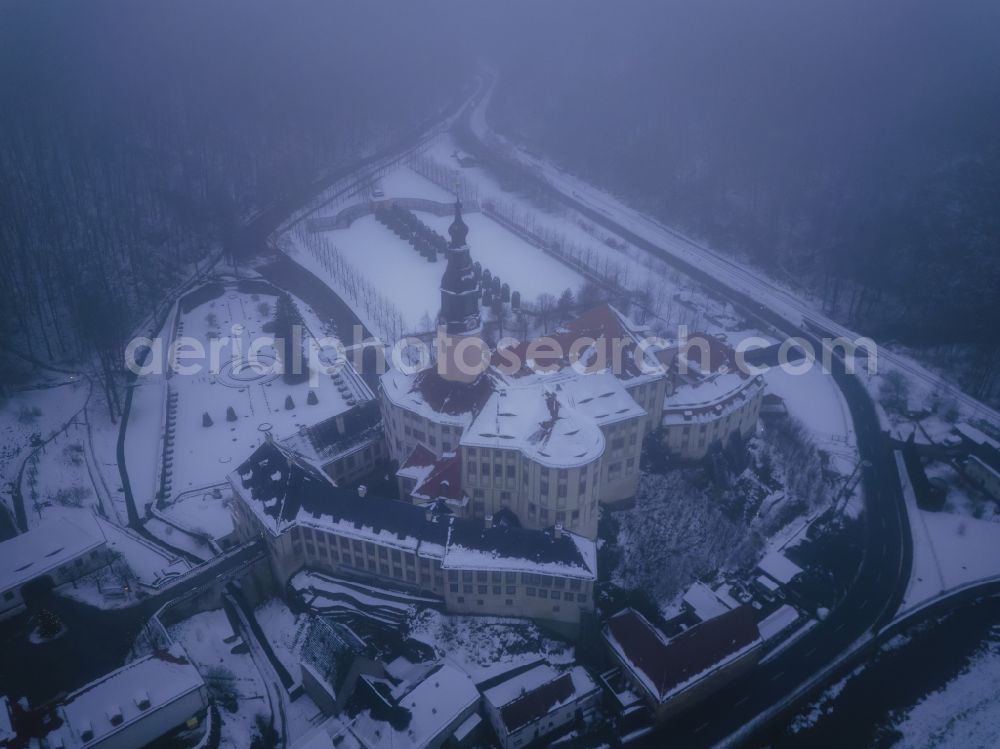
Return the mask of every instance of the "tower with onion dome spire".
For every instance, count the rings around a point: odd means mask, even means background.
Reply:
[[[454,220],[449,228],[450,242],[447,251],[447,265],[440,284],[441,308],[439,319],[439,331],[444,337],[439,351],[438,368],[440,374],[449,381],[462,382],[473,382],[484,369],[483,361],[485,345],[482,339],[482,323],[480,311],[481,283],[473,264],[467,242],[468,228],[462,217],[460,200],[456,200]]]

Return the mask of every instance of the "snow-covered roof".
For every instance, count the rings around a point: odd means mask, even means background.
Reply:
[[[442,568],[447,569],[486,571],[525,572],[594,581],[597,571],[595,542],[565,530],[531,530],[508,526],[495,526],[487,528],[481,521],[454,520],[450,527]]]
[[[649,694],[662,703],[701,680],[712,672],[747,654],[763,642],[754,620],[753,608],[742,606],[717,617],[712,618],[692,627],[670,640],[638,612],[628,608],[611,617],[604,630],[604,636],[612,650],[635,676]]]
[[[269,531],[277,535],[297,525],[305,526],[411,551],[420,550],[421,555],[441,556],[447,533],[445,525],[427,517],[424,510],[412,504],[370,496],[360,497],[357,493],[338,487],[323,473],[297,455],[274,442],[264,442],[230,477],[235,493],[255,514]]]
[[[783,632],[799,620],[799,615],[795,608],[788,604],[784,604],[758,623],[758,627],[762,638],[766,641],[775,637]]]
[[[323,465],[361,449],[382,437],[381,415],[376,400],[367,400],[338,415],[331,417],[309,427],[304,427],[297,432],[280,440],[283,445],[304,457],[312,463]]]
[[[695,582],[683,596],[683,602],[690,606],[695,615],[702,621],[713,618],[725,613],[733,608],[728,602],[722,599],[708,586],[700,582]]]
[[[529,669],[507,679],[484,691],[483,697],[487,704],[494,708],[499,709],[523,694],[557,677],[560,673],[549,664],[543,662],[535,665]]]
[[[94,681],[66,697],[58,708],[65,722],[57,731],[62,731],[66,749],[87,746],[102,738],[122,730],[131,723],[205,686],[201,676],[177,644],[167,651],[161,651],[133,662]],[[89,730],[93,737],[84,741],[83,735]]]
[[[758,568],[767,575],[779,583],[786,584],[804,571],[801,568],[788,559],[781,551],[772,551],[763,558],[758,565]]]
[[[366,749],[397,749],[404,746],[419,749],[432,745],[437,746],[442,735],[460,715],[476,705],[479,699],[479,694],[472,680],[466,673],[447,663],[443,663],[414,688],[399,702],[399,706],[409,712],[409,721],[406,727],[401,729],[394,728],[387,722],[376,720],[369,711],[361,713],[351,727],[351,732]]]
[[[561,328],[533,342],[526,342],[495,352],[492,361],[495,370],[507,381],[544,379],[549,372],[576,366],[589,372],[604,370],[612,371],[614,376],[631,386],[662,378],[665,374],[664,368],[651,349],[639,349],[639,343],[644,337],[644,331],[617,309],[608,304],[600,304],[584,313]],[[518,370],[512,371],[512,362],[522,364]]]
[[[104,540],[94,519],[81,515],[73,521],[65,518],[44,521],[37,526],[0,544],[0,575],[3,581],[2,590],[8,590],[19,586],[104,545]]]
[[[977,445],[989,447],[995,450],[1000,450],[1000,443],[990,437],[980,430],[964,422],[957,424],[952,428],[962,437],[972,442]]]
[[[476,416],[462,437],[461,444],[466,447],[481,447],[497,449],[517,450],[533,461],[552,468],[570,468],[589,464],[601,456],[605,448],[604,436],[595,422],[576,409],[556,390],[534,384],[519,387],[508,387],[495,392]]]
[[[633,398],[618,378],[607,372],[589,374],[581,374],[571,377],[562,378],[552,386],[563,398],[568,405],[594,421],[600,426],[604,426],[625,420],[646,416],[646,411]]]
[[[763,378],[759,376],[748,378],[736,372],[726,372],[712,375],[705,379],[692,384],[682,384],[669,396],[664,401],[664,407],[663,424],[696,423],[707,420],[713,420],[727,415],[737,408],[741,407],[751,398],[763,389]]]
[[[256,516],[270,533],[279,535],[297,526],[312,528],[411,552],[423,557],[441,559],[444,568],[519,571],[591,580],[596,578],[596,548],[594,542],[568,531],[532,530],[506,526],[486,528],[482,521],[436,516],[411,503],[358,494],[338,487],[316,468],[277,443],[265,442],[229,477],[235,494]]]
[[[499,713],[501,721],[508,735],[540,720],[559,708],[583,698],[599,688],[584,668],[577,666],[568,671],[526,691],[500,708]]]
[[[471,422],[473,414],[485,404],[495,389],[495,378],[489,373],[485,373],[470,383],[451,382],[444,379],[433,365],[411,376],[392,368],[380,377],[383,394],[395,405],[436,423],[465,428]]]

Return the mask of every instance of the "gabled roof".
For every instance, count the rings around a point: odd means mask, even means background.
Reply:
[[[424,510],[412,504],[370,496],[361,497],[355,492],[336,487],[323,473],[294,454],[272,442],[265,442],[229,477],[238,494],[274,534],[280,534],[297,523],[327,529],[349,536],[370,538],[379,542],[415,547],[420,541],[443,546],[447,536],[446,525],[428,519]]]
[[[623,381],[649,376],[659,376],[659,363],[652,353],[640,356],[646,363],[647,372],[637,363],[636,350],[640,338],[638,329],[621,313],[609,304],[604,303],[592,308],[556,331],[535,341],[534,358],[529,365],[529,348],[532,342],[523,342],[507,349],[494,352],[492,363],[502,374],[515,378],[522,378],[549,369],[563,369],[575,363],[589,372],[613,368],[618,358],[621,365],[613,374]],[[540,346],[546,338],[558,344],[559,355],[550,354]],[[516,371],[510,372],[512,356],[523,365]],[[584,347],[579,343],[585,339],[593,339],[594,343]],[[620,347],[621,356],[616,355],[616,347]]]
[[[605,450],[604,436],[594,421],[572,407],[554,390],[534,384],[526,386],[511,386],[495,392],[461,437],[463,447],[480,447],[517,450],[532,460],[546,466],[556,468],[569,468],[585,465],[599,458]]]
[[[762,643],[754,618],[753,609],[748,606],[741,606],[726,613],[703,622],[669,640],[636,610],[626,609],[612,617],[606,625],[604,635],[610,646],[656,700],[662,702],[696,682],[711,671],[732,661]]]
[[[467,425],[470,416],[482,407],[493,393],[495,388],[495,378],[489,373],[484,373],[471,383],[452,382],[445,379],[438,373],[436,367],[431,366],[413,375],[408,375],[391,368],[381,378],[382,391],[396,405],[427,417],[451,417],[456,425]]]
[[[440,499],[453,502],[461,502],[466,498],[462,486],[462,464],[461,457],[455,452],[446,454],[436,461],[424,478],[418,481],[411,493],[414,498],[429,501]]]
[[[281,440],[282,445],[298,453],[311,462],[324,465],[381,438],[382,434],[381,416],[377,401],[369,400],[361,403],[340,414],[317,423]]]
[[[596,548],[594,542],[564,530],[557,534],[554,529],[541,531],[508,526],[485,527],[482,521],[456,519],[452,522],[442,567],[448,569],[504,571],[519,571],[591,580],[596,579]]]
[[[508,734],[512,733],[543,718],[554,710],[597,689],[597,685],[581,667],[576,667],[570,671],[564,673],[526,692],[500,708],[500,717]]]
[[[104,542],[96,522],[92,517],[82,515],[75,522],[64,518],[47,520],[26,532],[0,543],[0,588],[6,590],[22,584],[101,546]]]

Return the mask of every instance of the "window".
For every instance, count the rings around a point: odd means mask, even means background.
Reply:
[[[616,438],[612,440],[612,450],[621,450],[624,446],[624,438]]]
[[[587,599],[587,597],[585,593],[578,593],[577,596],[577,601],[580,603],[585,603]]]
[[[477,605],[480,606],[484,606],[484,600],[482,599],[477,599]]]
[[[513,600],[511,599],[506,599],[505,604],[507,606],[513,606]]]
[[[497,596],[501,595],[502,591],[502,587],[499,585],[495,585],[492,587],[492,591],[493,595]]]
[[[508,464],[506,467],[506,477],[509,479],[514,479],[516,476],[516,467],[512,464]]]
[[[548,595],[549,591],[544,588],[539,588],[538,591],[538,597],[544,599],[548,597]]]
[[[395,563],[399,563],[401,560],[401,552],[397,549],[393,549],[391,552],[392,561]]]
[[[566,521],[566,515],[565,511],[557,511],[555,514],[555,519],[556,523],[564,524]]]
[[[481,584],[477,586],[477,591],[479,595],[483,595],[487,594],[488,589],[488,585]]]
[[[547,496],[549,492],[549,485],[547,481],[543,481],[540,485],[540,494]]]
[[[501,504],[505,505],[509,505],[511,501],[511,492],[507,491],[500,491],[500,500]]]
[[[507,584],[516,584],[517,580],[517,572],[506,572],[504,575],[504,579]]]
[[[473,579],[473,572],[469,570],[462,570],[462,580],[465,582],[471,582]]]
[[[378,551],[378,555],[380,559],[388,559],[388,550],[384,547],[379,547]]]
[[[556,590],[552,590],[554,591],[551,591],[551,598],[554,600],[561,600],[562,595],[560,591]]]
[[[492,572],[490,578],[492,583],[500,583],[502,580],[502,572]]]
[[[461,604],[465,602],[465,598],[463,596],[459,596],[457,599],[457,602]]]
[[[514,585],[507,585],[506,588],[506,594],[509,595],[515,595],[516,593],[516,586]]]
[[[13,599],[14,597],[14,592],[12,591],[5,591],[3,595],[4,602],[5,601],[9,601]]]
[[[546,508],[542,508],[539,512],[539,517],[542,522],[547,522],[549,518],[549,512]]]
[[[465,583],[467,584],[463,584],[463,592],[466,593],[470,593],[470,595],[473,591],[473,585],[471,584]]]
[[[475,515],[480,516],[485,515],[485,505],[484,501],[480,500],[473,500],[473,511]]]
[[[567,497],[567,489],[566,485],[560,484],[557,488],[557,497],[562,498]]]
[[[442,444],[442,448],[444,452],[451,452],[452,450],[452,445],[451,443],[447,441],[443,441]]]
[[[531,597],[535,597],[536,595],[536,589],[532,587],[527,587],[526,590],[526,595]]]
[[[488,574],[484,571],[476,571],[476,580],[479,582],[487,582],[488,578]]]
[[[487,477],[490,475],[490,463],[484,461],[481,464],[481,472],[482,476]]]
[[[529,503],[528,506],[528,510],[529,516],[535,516],[537,511],[537,506],[533,503]]]

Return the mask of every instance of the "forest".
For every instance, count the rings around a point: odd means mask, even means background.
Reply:
[[[241,230],[255,213],[306,186],[329,170],[392,142],[456,99],[466,70],[451,63],[450,49],[413,34],[413,22],[388,7],[362,4],[345,14],[337,4],[304,4],[296,14],[279,3],[125,3],[100,0],[96,2],[5,3],[0,13],[0,87],[6,107],[0,123],[0,238],[3,380],[14,383],[32,363],[95,359],[113,412],[115,376],[126,337],[180,281],[244,240]],[[419,67],[404,63],[419,55]]]
[[[954,4],[922,0],[867,3],[854,0],[752,3],[730,0],[699,2],[570,3],[557,1],[498,14],[490,46],[501,81],[489,113],[494,128],[665,222],[746,261],[814,298],[827,312],[875,339],[914,349],[926,362],[957,375],[968,392],[996,402],[1000,393],[1000,187],[1000,5],[979,0]],[[521,41],[513,54],[503,40],[516,34]]]

